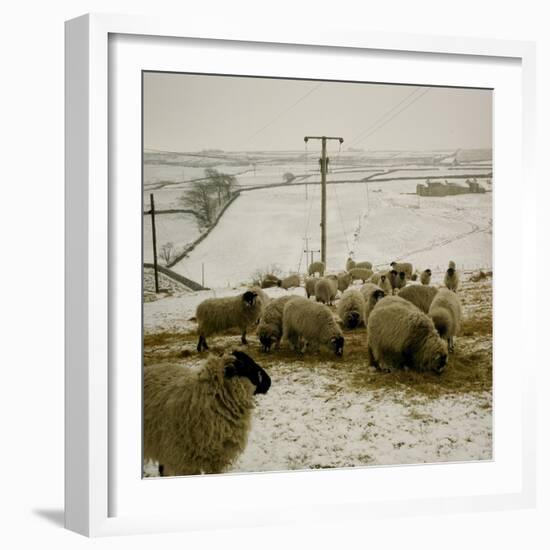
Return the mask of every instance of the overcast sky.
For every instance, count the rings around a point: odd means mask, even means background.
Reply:
[[[331,135],[344,137],[343,149],[352,147],[370,150],[424,150],[492,147],[492,91],[449,88],[430,88],[413,86],[292,80],[160,73],[144,73],[144,148],[171,151],[198,151],[204,149],[222,149],[228,151],[251,150],[303,150],[305,135]]]

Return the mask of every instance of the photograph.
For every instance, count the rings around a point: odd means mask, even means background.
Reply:
[[[317,80],[233,75],[142,71],[142,476],[147,477],[234,474],[488,461],[493,460],[493,89],[402,83]]]

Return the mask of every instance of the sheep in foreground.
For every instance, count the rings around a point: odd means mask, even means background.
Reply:
[[[251,414],[254,407],[254,394],[265,394],[272,384],[269,375],[245,353],[235,350],[232,355],[218,356],[210,355],[198,369],[176,365],[146,366],[143,370],[143,449],[145,458],[159,462],[159,474],[172,476],[217,473],[224,471],[245,449],[251,425]]]
[[[431,304],[438,291],[437,287],[420,285],[412,285],[402,289],[398,294],[398,296],[409,301],[422,311],[427,314]]]
[[[294,287],[299,287],[301,282],[300,280],[300,276],[297,274],[292,274],[282,279],[281,284],[280,286],[286,290],[287,290]]]
[[[455,268],[449,267],[446,272],[444,278],[444,285],[450,290],[454,292],[458,291],[459,282],[459,278],[458,273]]]
[[[368,321],[367,354],[370,364],[382,370],[389,371],[394,367],[408,367],[421,371],[434,371],[441,374],[447,363],[447,343],[440,338],[430,317],[421,311],[411,303],[398,296],[390,296],[382,299],[378,302],[372,311]]]
[[[373,273],[371,269],[355,267],[350,270],[349,273],[351,276],[353,281],[360,280],[364,283],[372,277]]]
[[[270,301],[271,299],[267,293],[259,287],[257,286],[253,286],[249,288],[249,290],[257,294],[257,299],[260,303],[263,311],[267,305]]]
[[[305,285],[306,294],[307,298],[311,298],[310,297],[315,295],[315,286],[319,279],[315,277],[307,277],[305,280]]]
[[[322,261],[317,261],[310,264],[308,270],[308,275],[312,276],[313,275],[318,274],[321,278],[324,274],[325,270],[325,265]]]
[[[281,286],[281,279],[276,276],[272,274],[266,274],[263,278],[260,285],[262,289],[266,288],[270,288],[276,286]]]
[[[238,296],[219,298],[209,298],[199,304],[196,311],[199,339],[197,347],[198,352],[208,349],[206,337],[233,328],[240,328],[242,344],[247,344],[246,331],[248,327],[254,325],[259,318],[265,304],[255,291],[249,290]]]
[[[291,295],[278,298],[270,302],[263,313],[257,329],[257,334],[262,346],[263,352],[268,352],[274,343],[276,348],[280,348],[279,347],[283,332],[282,321],[284,305],[290,300],[297,297]]]
[[[328,305],[332,305],[337,293],[338,288],[337,280],[329,276],[318,279],[315,285],[315,293],[316,301]]]
[[[454,337],[458,334],[462,317],[462,308],[458,296],[450,290],[446,289],[440,289],[435,296],[429,309],[429,315],[433,320],[435,327],[439,334],[448,344],[449,352],[454,352]]]
[[[321,345],[326,346],[338,356],[343,355],[344,339],[342,331],[335,317],[327,306],[300,297],[296,297],[288,302],[284,307],[283,314],[283,338],[294,350],[302,353],[307,349],[317,351]]]
[[[349,329],[353,329],[365,324],[365,308],[366,306],[364,296],[359,290],[349,289],[343,293],[342,297],[339,302],[337,312],[345,327]]]
[[[428,268],[423,271],[420,276],[420,281],[422,285],[429,285],[431,281],[432,271]]]
[[[390,265],[392,269],[398,272],[404,272],[406,277],[408,280],[412,279],[413,273],[413,267],[411,263],[405,262],[400,263],[393,261]]]
[[[337,277],[338,289],[342,293],[347,290],[347,289],[350,285],[352,282],[352,278],[351,274],[347,273],[338,273]]]
[[[379,300],[385,296],[385,292],[381,288],[381,287],[373,283],[369,282],[360,287],[360,291],[364,298],[365,302],[365,324],[367,324],[371,312],[374,307]]]

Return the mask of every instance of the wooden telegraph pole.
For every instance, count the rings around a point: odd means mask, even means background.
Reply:
[[[154,265],[155,292],[157,293],[159,292],[158,273],[157,256],[156,235],[155,216],[154,197],[151,192],[150,198],[152,230]]]
[[[326,155],[326,144],[327,140],[338,140],[341,145],[345,140],[341,137],[315,136],[305,136],[304,139],[306,143],[311,139],[321,140],[322,145],[320,162],[321,170],[321,183],[322,187],[321,202],[321,260],[326,266],[326,233],[327,235],[326,226],[326,177],[328,165],[328,159]]]

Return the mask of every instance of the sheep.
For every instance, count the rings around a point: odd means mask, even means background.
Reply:
[[[372,277],[373,273],[372,270],[366,268],[362,268],[356,267],[357,268],[353,268],[348,272],[351,276],[353,281],[357,280],[361,280],[364,284],[368,279]]]
[[[318,273],[321,278],[324,274],[325,270],[325,266],[324,262],[318,261],[317,261],[310,264],[308,270],[308,275],[314,275]]]
[[[338,356],[343,356],[344,340],[342,331],[335,316],[327,306],[313,302],[301,297],[297,297],[284,305],[283,316],[283,338],[294,350],[302,353],[307,349],[317,351],[321,345],[326,346]]]
[[[459,278],[458,273],[455,268],[449,267],[446,272],[444,278],[444,284],[450,291],[457,292],[459,284]]]
[[[412,279],[413,271],[413,267],[411,263],[406,262],[400,263],[393,261],[390,265],[392,269],[398,272],[404,272],[406,277],[408,280]]]
[[[395,290],[399,291],[399,290],[404,288],[406,286],[407,278],[406,280],[406,275],[404,271],[399,271],[398,276],[394,278],[395,284]]]
[[[422,311],[427,314],[431,304],[438,291],[436,287],[424,285],[420,285],[412,285],[404,288],[399,291],[398,296],[409,301]]]
[[[431,281],[431,277],[432,273],[430,269],[428,268],[423,271],[420,276],[420,281],[422,285],[429,285]]]
[[[354,268],[363,268],[367,269],[372,270],[372,263],[368,261],[357,262],[351,259],[351,257],[347,259],[346,264],[346,271],[350,272],[349,271]]]
[[[356,262],[350,257],[349,256],[346,262],[345,270],[349,272],[349,271],[355,267],[356,267]]]
[[[296,296],[290,295],[277,298],[270,303],[265,309],[260,320],[257,330],[257,334],[262,346],[262,351],[269,352],[274,342],[277,350],[279,347],[283,332],[282,327],[282,320],[284,305],[290,300],[296,298]]]
[[[452,268],[452,269],[456,270],[456,263],[452,260],[450,260],[449,263],[448,268]]]
[[[352,282],[352,278],[351,274],[347,273],[342,273],[342,272],[337,275],[338,290],[343,293],[350,285]]]
[[[249,290],[257,294],[257,299],[260,303],[263,310],[271,300],[267,293],[259,287],[257,286],[253,286],[248,289]]]
[[[429,315],[432,319],[440,337],[447,341],[448,347],[450,353],[454,352],[454,337],[458,334],[462,317],[462,308],[458,296],[450,290],[443,288],[438,291],[433,300],[429,309]]]
[[[248,290],[243,294],[231,297],[217,298],[209,298],[199,304],[196,311],[199,339],[197,347],[198,352],[208,349],[206,337],[213,334],[237,327],[241,330],[241,344],[247,344],[246,335],[247,328],[255,324],[259,317],[265,304],[255,291]]]
[[[319,279],[315,277],[307,277],[305,280],[305,286],[306,294],[307,298],[311,298],[310,297],[315,295],[315,286]]]
[[[372,310],[378,301],[385,296],[385,292],[381,288],[381,287],[373,283],[369,282],[360,287],[360,291],[364,298],[365,302],[365,324],[367,325],[370,314]]]
[[[408,367],[421,371],[434,371],[441,374],[447,363],[448,348],[446,342],[439,337],[431,318],[405,299],[398,296],[388,296],[380,300],[373,309],[370,315],[368,323],[369,327],[367,337],[367,354],[370,365],[385,371],[390,371],[394,367]]]
[[[318,279],[315,285],[315,296],[317,302],[322,302],[323,304],[332,305],[335,298],[338,290],[337,279],[335,279],[330,276]]]
[[[389,277],[389,272],[378,272],[373,274],[369,280],[370,283],[376,284],[384,291],[385,295],[391,295],[393,290],[391,284]]]
[[[300,276],[297,274],[292,274],[282,280],[280,286],[286,290],[287,290],[294,287],[299,287],[300,285]]]
[[[234,351],[231,355],[217,356],[211,354],[199,368],[192,368],[174,364],[145,366],[143,370],[143,444],[144,458],[159,462],[159,474],[172,476],[220,473],[230,466],[245,449],[251,425],[251,417],[254,406],[254,395],[267,393],[271,385],[271,377],[250,357],[241,351]]]
[[[365,324],[365,308],[366,306],[364,296],[359,290],[350,289],[343,293],[342,297],[339,302],[337,312],[345,327],[349,329],[353,329]]]
[[[272,274],[266,274],[263,278],[260,285],[262,289],[276,286],[280,287],[281,285],[281,279],[276,276]]]

